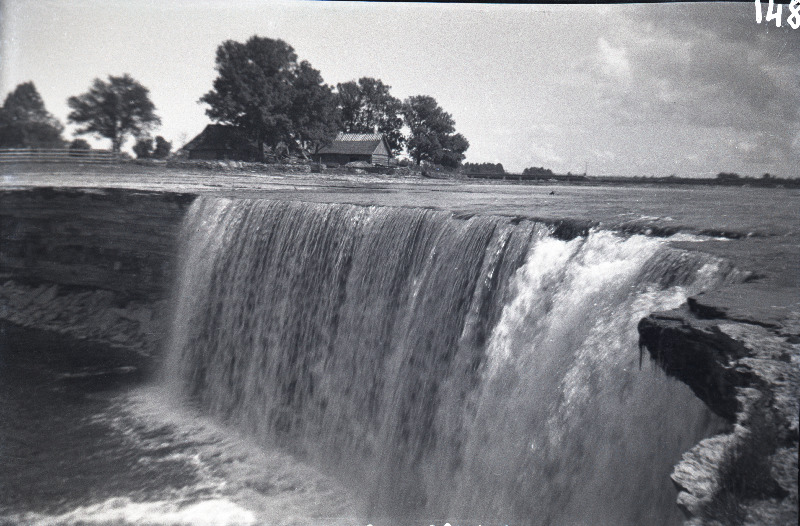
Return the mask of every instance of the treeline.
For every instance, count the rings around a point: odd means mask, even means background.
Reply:
[[[539,176],[551,176],[555,175],[552,170],[541,167],[531,167],[523,169],[522,175]]]
[[[468,174],[502,174],[506,173],[502,164],[500,163],[495,164],[486,162],[484,163],[470,163],[468,162],[463,164],[462,168],[462,172]]]
[[[618,184],[629,185],[633,184],[656,185],[716,186],[757,187],[777,188],[781,187],[790,188],[800,188],[800,178],[783,178],[765,174],[759,177],[742,176],[735,174],[722,172],[714,177],[699,178],[695,177],[680,177],[673,175],[664,177],[642,176],[595,176],[585,179],[594,183],[605,184]]]
[[[719,172],[714,180],[714,184],[745,186],[777,187],[777,186],[800,187],[800,179],[784,178],[774,176],[768,173],[764,173],[759,177],[742,176],[736,173],[730,172]]]
[[[423,162],[453,168],[460,166],[470,142],[456,130],[453,116],[441,108],[433,97],[426,95],[413,96],[401,101],[391,94],[391,88],[378,79],[366,77],[332,86],[325,84],[320,73],[307,61],[299,60],[293,48],[282,40],[253,36],[244,43],[228,40],[218,47],[215,60],[217,74],[211,89],[198,100],[207,106],[206,113],[213,122],[240,127],[260,160],[279,150],[306,157],[318,151],[333,140],[338,132],[383,133],[395,156],[404,150],[417,165]],[[89,135],[110,140],[112,149],[117,152],[130,137],[136,140],[134,151],[138,157],[167,157],[172,145],[160,136],[152,138],[150,132],[162,123],[149,96],[149,90],[125,73],[122,77],[109,76],[107,80],[95,79],[87,92],[69,98],[68,122],[77,125],[75,135]],[[47,111],[33,83],[27,82],[18,86],[8,97],[0,113],[0,147],[65,147],[64,126]],[[74,147],[89,146],[84,142],[73,142]]]
[[[75,135],[89,134],[111,140],[113,150],[119,152],[122,144],[130,135],[138,139],[134,151],[140,156],[165,158],[170,154],[171,144],[159,135],[153,139],[148,132],[161,123],[149,98],[149,91],[129,76],[118,77],[110,76],[107,82],[96,78],[87,93],[67,99],[71,110],[67,121],[78,126]],[[69,142],[63,138],[64,126],[46,110],[44,103],[33,82],[25,82],[17,86],[6,98],[0,112],[0,148],[66,148],[88,151],[91,147],[84,139],[76,138]],[[144,145],[156,143],[148,149]]]

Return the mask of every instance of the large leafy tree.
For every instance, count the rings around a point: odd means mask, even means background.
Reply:
[[[464,153],[470,145],[464,136],[455,132],[455,123],[451,115],[443,110],[433,97],[422,95],[409,97],[403,104],[403,114],[406,124],[410,130],[410,134],[407,145],[409,154],[418,166],[422,160],[451,167],[457,167],[464,158]]]
[[[336,103],[336,99],[331,87],[325,85],[319,71],[313,68],[306,60],[299,64],[293,84],[292,101],[289,114],[292,127],[292,135],[295,140],[292,144],[296,144],[305,152],[317,153],[319,149],[332,141],[339,127],[339,115]]]
[[[160,118],[155,113],[155,107],[149,97],[149,90],[125,73],[122,77],[109,76],[108,81],[95,79],[88,92],[77,96],[70,97],[67,102],[72,111],[68,116],[68,121],[84,126],[77,130],[76,134],[92,134],[112,140],[112,149],[117,153],[128,136],[141,137],[154,127],[161,124]]]
[[[402,150],[405,140],[402,131],[403,122],[402,115],[402,102],[390,94],[390,86],[386,85],[380,80],[368,77],[364,77],[356,81],[352,81],[337,85],[338,102],[341,113],[343,131],[355,133],[373,133],[378,132],[384,135],[393,153],[397,154]]]
[[[138,139],[133,147],[133,150],[136,155],[138,159],[147,159],[152,156],[153,148],[153,141],[151,137],[142,137]]]
[[[447,167],[455,168],[459,166],[465,157],[464,153],[469,147],[469,142],[461,133],[456,133],[444,136],[441,140],[442,147],[437,154],[434,160],[435,164],[440,164]]]
[[[0,111],[0,147],[60,147],[64,145],[61,136],[63,129],[62,124],[46,110],[42,99],[33,82],[26,82],[18,85],[15,90],[8,94]]]
[[[253,36],[244,43],[229,40],[222,43],[217,49],[216,62],[217,77],[213,82],[213,89],[201,97],[200,102],[208,105],[206,112],[211,119],[221,123],[234,125],[242,128],[257,147],[259,156],[263,155],[265,146],[278,150],[285,145],[291,149],[315,149],[331,139],[336,130],[335,107],[331,89],[323,84],[321,74],[305,61],[298,63],[294,49],[282,40]]]

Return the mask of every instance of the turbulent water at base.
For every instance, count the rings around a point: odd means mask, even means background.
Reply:
[[[687,388],[640,361],[635,324],[651,311],[679,306],[688,295],[738,277],[728,264],[699,254],[669,249],[662,240],[597,231],[569,240],[557,239],[545,224],[494,217],[456,218],[447,213],[416,209],[198,198],[185,220],[180,278],[175,293],[175,310],[165,379],[174,394],[269,448],[284,450],[344,482],[362,497],[363,519],[387,524],[444,521],[462,524],[673,524],[681,521],[669,475],[679,456],[718,424]]]

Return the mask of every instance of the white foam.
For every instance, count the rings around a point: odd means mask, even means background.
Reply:
[[[694,234],[680,232],[673,235],[668,238],[669,241],[680,242],[704,242],[712,240],[717,241],[730,241],[730,238],[722,237],[717,237]]]
[[[703,435],[707,411],[685,386],[669,379],[659,370],[648,376],[639,372],[636,323],[651,311],[677,307],[708,278],[715,276],[714,265],[706,265],[687,285],[663,287],[642,279],[644,268],[665,249],[663,240],[638,235],[625,238],[602,231],[568,242],[547,238],[533,245],[524,264],[512,278],[513,300],[505,306],[487,347],[489,364],[475,402],[475,415],[465,439],[464,474],[479,482],[457,486],[450,512],[475,516],[502,517],[519,502],[513,496],[525,494],[531,507],[525,511],[530,516],[543,509],[564,524],[642,524],[644,517],[661,516],[674,510],[666,482],[673,458],[692,444],[691,436]],[[651,487],[653,498],[640,490]],[[557,502],[559,506],[548,509],[546,503]]]
[[[153,451],[152,456],[144,455],[140,462],[171,464],[177,461],[189,467],[197,478],[190,486],[171,492],[173,500],[136,503],[124,498],[111,500],[95,506],[76,509],[73,516],[91,524],[120,521],[124,524],[317,524],[358,524],[355,501],[341,483],[326,476],[290,455],[264,445],[221,425],[174,401],[171,392],[157,387],[147,387],[129,393],[120,403],[114,417],[106,421],[130,442],[131,447]],[[71,524],[72,514],[64,518],[40,524]]]
[[[11,521],[34,526],[101,524],[135,525],[139,526],[154,525],[235,526],[248,526],[258,523],[254,513],[226,499],[217,498],[188,504],[179,502],[158,501],[142,502],[135,502],[126,497],[116,497],[94,505],[80,507],[61,515],[47,515],[31,513],[10,517]]]

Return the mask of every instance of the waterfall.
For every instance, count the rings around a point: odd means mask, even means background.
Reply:
[[[710,432],[716,421],[686,387],[638,360],[636,323],[651,311],[679,306],[686,296],[737,277],[727,263],[703,255],[670,249],[663,240],[598,231],[570,240],[557,239],[543,223],[486,216],[462,218],[430,210],[201,197],[186,216],[165,378],[176,395],[271,447],[282,448],[351,484],[363,496],[365,517],[513,524],[671,524],[680,521],[669,473],[681,454]]]

